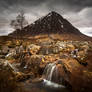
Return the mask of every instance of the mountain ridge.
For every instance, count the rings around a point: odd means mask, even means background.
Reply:
[[[33,23],[23,28],[23,30],[16,30],[12,33],[9,34],[9,36],[16,37],[16,36],[19,37],[25,37],[23,36],[27,37],[39,35],[46,34],[48,35],[53,34],[58,34],[62,35],[65,34],[63,35],[67,34],[71,36],[72,35],[73,35],[77,36],[77,34],[80,39],[83,38],[88,39],[92,37],[87,37],[87,36],[83,34],[76,28],[68,21],[59,14],[54,11],[53,11],[49,13],[45,16],[40,18]]]

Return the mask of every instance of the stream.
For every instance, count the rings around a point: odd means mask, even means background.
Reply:
[[[64,85],[56,83],[57,82],[54,82],[55,81],[60,79],[58,79],[58,73],[59,75],[58,70],[56,66],[56,63],[54,62],[55,63],[51,63],[47,64],[45,69],[43,73],[44,79],[41,81],[37,83],[26,83],[24,84],[25,90],[25,92],[70,92]],[[55,80],[53,81],[53,77],[54,79]],[[62,81],[61,82],[62,84]]]
[[[25,88],[25,91],[23,92],[70,92],[65,86],[54,83],[45,79],[41,82],[37,83],[25,83],[23,87],[24,90]]]

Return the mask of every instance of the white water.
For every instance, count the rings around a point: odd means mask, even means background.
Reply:
[[[51,69],[50,74],[49,74],[47,79],[50,81],[52,80],[53,73],[56,67],[56,65],[52,65]]]
[[[44,74],[46,79],[50,81],[52,81],[53,73],[54,72],[56,68],[56,64],[55,63],[51,63],[47,65],[45,69],[43,74]]]
[[[51,63],[47,65],[45,69],[43,74],[45,77],[45,79],[43,79],[43,83],[47,86],[51,87],[58,88],[60,87],[65,88],[65,86],[57,84],[57,83],[52,82],[52,79],[53,77],[58,80],[58,70],[56,66],[56,65],[55,61],[54,63]]]
[[[57,83],[52,82],[45,79],[43,79],[44,84],[47,86],[57,88],[65,88],[65,86],[57,84]]]

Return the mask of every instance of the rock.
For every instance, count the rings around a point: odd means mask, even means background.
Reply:
[[[59,73],[59,77],[60,75],[64,82],[65,81],[69,83],[67,84],[71,84],[71,83],[70,79],[72,75],[72,71],[79,68],[80,66],[80,65],[77,60],[70,58],[65,58],[67,59],[63,59],[59,60],[59,64],[58,62],[57,66]]]
[[[5,55],[0,55],[0,59],[5,59]]]
[[[42,46],[39,52],[39,54],[47,55],[52,53],[52,49],[51,46]]]
[[[61,41],[57,41],[56,46],[63,47],[61,48],[66,48],[66,42]]]
[[[60,48],[57,46],[55,46],[51,48],[53,52],[53,54],[58,54],[60,52]]]
[[[13,66],[12,68],[12,64],[8,63],[10,62],[4,59],[1,59],[0,62],[0,69],[3,70],[3,69],[6,70],[14,71]]]
[[[19,48],[19,53],[23,53],[24,51],[24,47],[21,45]]]
[[[63,59],[59,60],[59,63],[57,63],[57,67],[59,72],[59,76],[62,78],[63,82],[60,82],[69,87],[73,86],[72,87],[73,91],[76,92],[90,92],[92,89],[91,84],[92,86],[92,72],[91,71],[92,68],[89,68],[90,70],[87,70],[84,66],[80,65],[76,59],[70,58],[66,58],[68,59]],[[91,65],[88,66],[91,67],[92,63]]]
[[[8,46],[10,48],[15,48],[16,45],[15,44],[13,41],[8,41],[6,42],[6,46]]]
[[[35,83],[39,83],[43,81],[43,78],[37,78],[35,79],[34,79],[30,82]]]
[[[13,47],[13,49],[10,49],[8,53],[5,57],[5,58],[9,60],[14,59],[15,54],[16,56],[16,51]]]
[[[67,47],[69,50],[69,51],[74,50],[75,50],[75,46],[72,44],[68,44]]]
[[[28,46],[28,49],[32,55],[37,54],[41,47],[37,45],[33,44],[32,44]]]
[[[87,52],[85,60],[86,61],[88,65],[85,67],[89,70],[92,71],[92,50],[90,48]]]
[[[34,78],[34,76],[32,72],[27,74],[25,74],[21,72],[17,72],[16,75],[16,79],[18,82],[22,82],[29,79],[30,77],[31,79]]]
[[[78,51],[76,54],[72,55],[73,57],[74,58],[81,64],[85,66],[88,65],[85,59],[86,59],[87,55],[87,51],[86,53],[85,50],[80,50],[82,51]],[[75,56],[77,57],[74,57]]]
[[[2,51],[1,49],[2,54],[6,54],[10,51],[9,50],[8,46],[2,46]]]
[[[39,76],[37,77],[41,76],[44,69],[43,68],[45,67],[44,56],[42,55],[31,55],[33,56],[25,57],[25,58],[24,62],[21,63],[23,71],[26,72],[24,71],[29,72],[30,72],[30,71],[34,73],[35,77]],[[21,66],[20,65],[20,67],[21,67]]]

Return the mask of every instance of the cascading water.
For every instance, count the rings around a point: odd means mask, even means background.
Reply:
[[[44,79],[44,81],[45,85],[58,88],[59,87],[60,87],[64,88],[65,86],[57,84],[58,83],[54,83],[57,82],[59,80],[58,77],[59,73],[58,75],[58,71],[57,67],[56,62],[52,63],[51,63],[47,65],[43,73]]]
[[[44,75],[46,80],[52,81],[53,72],[54,72],[56,68],[56,64],[55,63],[51,63],[47,65],[44,71],[43,75]]]
[[[49,63],[48,66],[47,64],[43,73],[43,77],[42,75],[41,81],[40,81],[36,83],[31,84],[30,82],[28,85],[25,86],[27,87],[28,91],[25,92],[32,92],[28,90],[33,90],[31,91],[35,90],[34,91],[37,90],[36,92],[69,92],[66,87],[60,84],[57,83],[59,82],[54,82],[55,77],[56,79],[60,78],[58,76],[59,72],[58,69],[58,65],[56,65],[60,63],[57,62],[53,63]],[[42,80],[43,79],[43,82]]]

